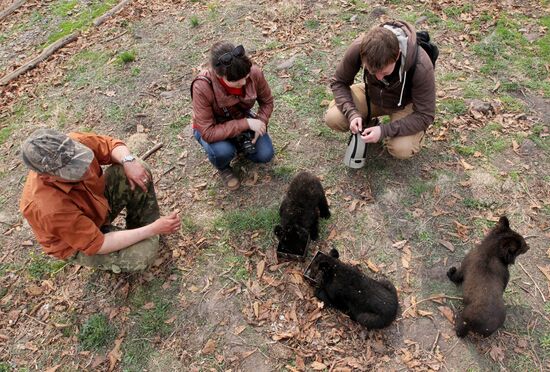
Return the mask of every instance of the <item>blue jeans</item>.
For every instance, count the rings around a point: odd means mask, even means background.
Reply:
[[[227,168],[232,160],[237,154],[237,149],[234,143],[231,139],[222,140],[217,142],[209,143],[203,140],[198,131],[194,130],[193,131],[194,136],[207,153],[209,160],[219,171]],[[274,150],[271,139],[267,133],[264,135],[259,137],[255,143],[256,153],[246,157],[254,163],[267,163],[274,157]]]

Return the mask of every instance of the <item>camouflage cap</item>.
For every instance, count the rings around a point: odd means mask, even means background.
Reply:
[[[42,128],[35,131],[25,140],[21,146],[21,155],[24,162],[28,168],[38,173],[53,175],[68,181],[79,181],[87,170],[94,157],[93,151],[84,145],[71,139],[67,135],[51,129]]]

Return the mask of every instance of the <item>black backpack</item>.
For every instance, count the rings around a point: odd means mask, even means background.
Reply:
[[[435,64],[437,59],[439,55],[439,49],[435,44],[431,42],[429,33],[426,31],[417,31],[416,34],[417,41],[417,45],[421,46],[428,55],[435,69]]]

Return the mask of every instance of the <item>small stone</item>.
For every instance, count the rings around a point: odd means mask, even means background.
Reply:
[[[160,93],[160,97],[164,99],[170,99],[174,97],[175,93],[175,91],[165,91]]]
[[[276,70],[284,70],[289,68],[292,67],[297,57],[296,55],[295,55],[290,58],[284,61],[278,65],[276,66]]]

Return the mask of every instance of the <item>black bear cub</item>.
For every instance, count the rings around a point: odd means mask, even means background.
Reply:
[[[386,327],[396,318],[398,310],[398,299],[396,289],[392,283],[386,279],[375,280],[368,277],[357,268],[343,263],[338,259],[339,255],[337,249],[332,249],[328,255],[323,255],[314,260],[310,272],[316,283],[315,296],[326,304],[335,308],[346,314],[353,320],[370,329],[378,329]]]
[[[278,251],[300,255],[304,253],[309,237],[313,240],[317,240],[319,235],[318,228],[319,216],[323,218],[330,218],[330,213],[328,203],[321,183],[318,178],[307,172],[303,171],[296,175],[291,182],[287,192],[280,207],[280,225],[275,226],[274,232],[279,241]]]
[[[517,256],[528,251],[529,247],[522,236],[510,228],[508,219],[502,216],[499,221],[479,245],[473,248],[464,258],[459,269],[453,266],[448,271],[446,276],[457,285],[462,283],[464,308],[462,312],[457,314],[455,318],[455,329],[458,337],[465,337],[470,330],[485,337],[492,334],[504,323],[506,315],[505,305],[503,299],[503,293],[509,280],[509,274],[508,265],[513,264]]]

